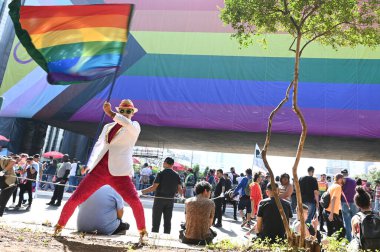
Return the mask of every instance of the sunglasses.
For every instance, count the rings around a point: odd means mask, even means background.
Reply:
[[[126,113],[124,114],[129,114],[133,113],[134,110],[132,109],[119,109],[119,112],[123,114]]]

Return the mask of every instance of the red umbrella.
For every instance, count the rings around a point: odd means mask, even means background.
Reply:
[[[11,139],[7,139],[5,136],[1,135],[0,136],[0,141],[4,141],[9,142],[10,140]]]
[[[64,155],[64,154],[57,151],[49,151],[51,152],[47,152],[42,155],[44,158],[48,158],[53,157],[55,159],[59,159],[63,157]]]
[[[183,165],[179,163],[175,162],[174,161],[173,170],[178,171],[185,171],[186,169],[187,168]]]
[[[133,163],[136,164],[140,164],[140,162],[137,158],[133,157]]]

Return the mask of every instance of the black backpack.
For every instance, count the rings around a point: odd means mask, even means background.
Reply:
[[[320,200],[320,204],[323,208],[327,209],[329,207],[331,198],[329,192],[327,191],[323,193]]]
[[[359,216],[360,220],[359,226],[360,228],[360,248],[363,249],[372,249],[370,250],[380,249],[380,216],[372,212],[368,214],[366,214],[362,212],[358,212],[357,215]]]

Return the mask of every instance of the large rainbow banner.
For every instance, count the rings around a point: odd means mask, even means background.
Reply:
[[[48,82],[52,84],[71,84],[94,80],[115,72],[120,64],[121,57],[127,40],[128,31],[133,5],[129,4],[74,5],[68,6],[21,6],[20,0],[16,0],[9,5],[11,17],[14,23],[16,33],[20,41],[30,55],[48,74]]]
[[[266,132],[268,116],[283,97],[293,76],[294,66],[294,54],[287,49],[294,39],[290,35],[281,33],[263,35],[267,42],[266,49],[258,44],[240,50],[237,41],[230,37],[234,29],[221,23],[219,7],[224,7],[224,0],[27,0],[26,4],[35,6],[40,15],[51,13],[42,10],[48,5],[67,5],[61,8],[71,8],[81,4],[103,3],[96,15],[103,14],[110,4],[134,3],[133,21],[125,48],[125,52],[110,99],[111,104],[119,104],[122,99],[131,98],[140,111],[133,117],[143,125],[183,128],[253,132]],[[372,49],[361,46],[355,48],[343,47],[337,51],[333,48],[312,42],[303,53],[300,66],[299,103],[308,124],[308,134],[316,136],[329,137],[372,138],[380,142],[380,47]],[[102,106],[111,91],[112,75],[79,85],[49,85],[46,80],[46,73],[28,54],[17,38],[9,37],[9,45],[13,42],[5,73],[0,86],[0,96],[4,97],[3,107],[0,111],[0,117],[16,117],[31,118],[87,135],[93,136],[103,112]],[[300,130],[298,118],[294,114],[288,102],[273,122],[273,132],[281,134],[299,134]],[[89,52],[78,53],[82,61]],[[70,48],[66,53],[75,53]],[[104,57],[113,53],[103,53]],[[106,20],[99,18],[104,25]],[[79,23],[84,17],[76,19]]]

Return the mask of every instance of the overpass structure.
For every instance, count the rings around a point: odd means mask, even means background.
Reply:
[[[263,146],[268,115],[283,97],[287,86],[292,78],[294,55],[287,49],[293,39],[285,34],[265,35],[268,44],[266,49],[257,44],[247,49],[240,49],[236,41],[229,38],[233,30],[220,22],[218,8],[223,6],[223,0],[168,0],[140,1],[134,0],[135,11],[131,26],[131,32],[110,102],[116,107],[123,98],[131,98],[139,109],[134,119],[140,122],[143,128],[138,145],[155,147],[159,142],[170,148],[245,153],[253,153],[255,142]],[[314,43],[304,52],[300,68],[299,103],[303,111],[309,128],[304,157],[371,161],[380,161],[380,49],[358,48],[341,48],[337,51]],[[5,34],[12,47],[8,53],[1,56],[7,63],[0,89],[0,96],[4,97],[0,117],[30,118],[93,137],[102,115],[102,105],[110,90],[111,76],[89,83],[64,86],[53,86],[47,83],[45,72],[32,61],[14,35],[10,32]],[[273,139],[269,154],[291,156],[295,153],[300,126],[288,103],[273,122]],[[63,4],[111,3],[116,1],[53,0],[42,4],[58,5]],[[40,4],[40,1],[30,1],[30,4]]]

